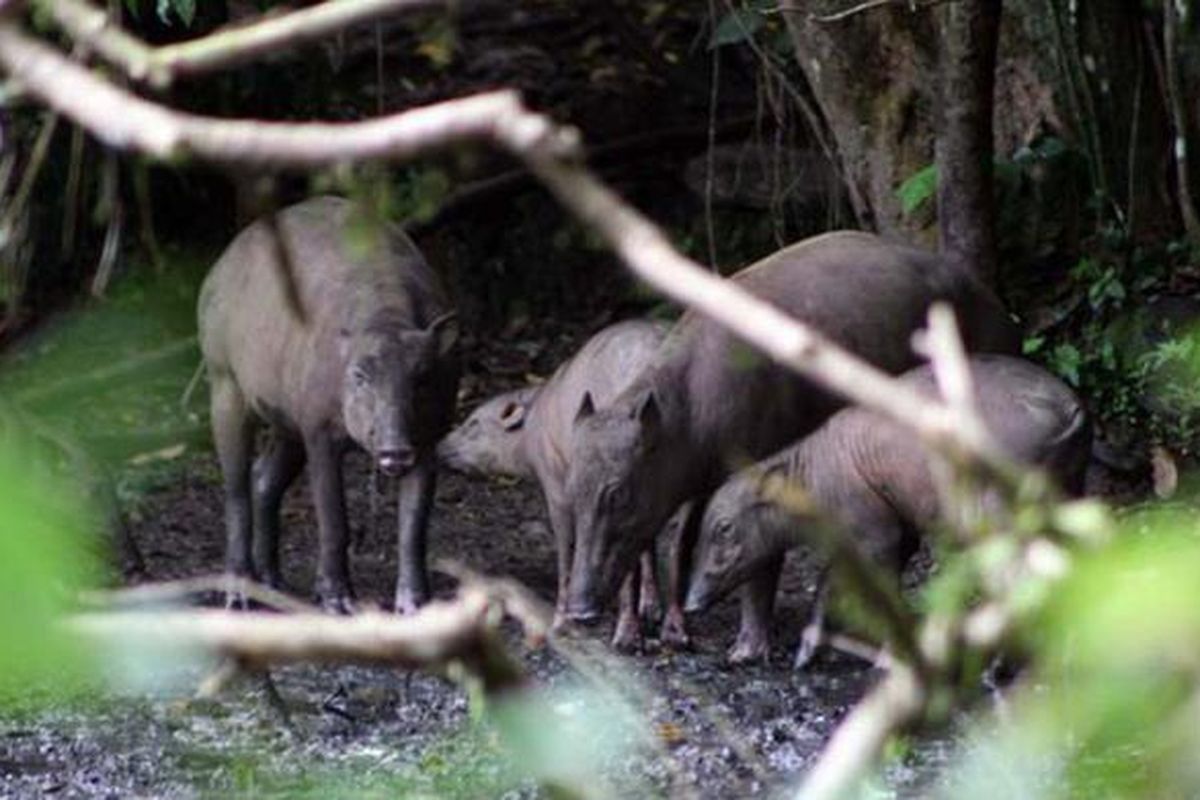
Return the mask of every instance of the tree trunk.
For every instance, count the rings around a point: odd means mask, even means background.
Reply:
[[[1053,176],[1017,209],[1023,219],[1005,223],[1010,239],[1001,240],[1005,260],[1025,263],[1056,250],[1059,260],[1068,260],[1077,248],[1082,221],[1097,219],[1088,209],[1087,181],[1103,200],[1105,218],[1116,216],[1137,239],[1158,235],[1175,217],[1170,188],[1169,123],[1143,27],[1146,15],[1137,0],[1011,0],[1000,30],[995,76],[994,151],[1001,159],[1053,135],[1086,156],[1089,179],[1065,186]],[[860,190],[862,207],[855,211],[875,229],[931,245],[936,241],[933,215],[924,210],[906,219],[896,192],[903,182],[935,160],[935,130],[943,121],[939,76],[942,67],[957,67],[977,82],[984,79],[967,64],[955,61],[953,42],[942,54],[940,21],[971,26],[971,9],[1000,4],[1000,0],[960,0],[912,10],[905,1],[865,6],[851,0],[793,0],[784,10],[796,56],[835,140],[846,178]],[[957,120],[982,140],[986,113],[976,107]],[[950,167],[945,189],[954,194],[976,181]],[[985,189],[969,201],[941,199],[967,214],[988,201]],[[967,169],[986,170],[988,159],[958,158]],[[956,145],[946,141],[938,159],[950,157]],[[945,234],[956,239],[957,221],[950,219]],[[951,78],[947,89],[970,91]],[[1045,180],[1041,164],[1029,179]],[[986,16],[975,23],[996,24]],[[981,51],[978,69],[988,57]],[[985,256],[981,269],[991,271]]]
[[[784,9],[796,55],[837,145],[845,177],[856,186],[862,207],[854,209],[861,220],[883,233],[899,233],[910,239],[920,238],[928,220],[905,219],[896,192],[899,183],[932,162],[934,107],[930,77],[936,74],[936,30],[930,13],[913,13],[900,6],[883,6],[832,21],[821,20],[821,15],[835,13],[846,4],[819,0],[798,0]]]
[[[937,205],[940,251],[950,260],[971,271],[988,285],[994,284],[997,262],[997,253],[993,164],[993,107],[996,61],[1002,4],[1001,0],[962,0],[944,5],[940,65],[942,110],[936,148],[938,180]]]

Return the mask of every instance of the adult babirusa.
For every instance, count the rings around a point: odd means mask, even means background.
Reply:
[[[228,571],[281,585],[278,551],[279,507],[284,492],[307,462],[320,535],[316,590],[323,607],[349,612],[353,601],[348,562],[348,531],[342,481],[342,455],[352,443],[367,451],[382,473],[399,478],[399,556],[395,603],[398,610],[411,611],[427,599],[429,592],[425,563],[425,539],[436,474],[435,445],[451,424],[459,373],[456,318],[434,273],[400,228],[386,224],[355,242],[354,204],[337,197],[317,197],[277,212],[273,225],[260,219],[238,235],[213,267],[202,288],[199,303],[200,342],[211,386],[213,435],[224,478]],[[253,461],[257,429],[265,425],[270,433],[267,449]]]
[[[575,427],[568,493],[574,505],[576,545],[567,606],[568,616],[587,619],[616,591],[617,583],[675,510],[686,501],[696,499],[683,530],[683,552],[694,538],[705,499],[734,467],[757,460],[812,431],[843,404],[842,398],[756,354],[715,322],[689,311],[677,322],[651,364],[604,409],[581,403]],[[811,325],[837,343],[892,374],[915,365],[910,335],[923,325],[928,307],[937,300],[949,301],[957,313],[970,350],[1016,352],[1019,334],[995,296],[971,275],[922,250],[892,243],[865,232],[834,232],[794,244],[733,275],[733,283]],[[682,627],[682,612],[668,610],[668,624]],[[762,604],[769,596],[762,590],[743,602]],[[676,579],[673,608],[678,609],[682,580]],[[770,579],[754,586],[774,585]]]

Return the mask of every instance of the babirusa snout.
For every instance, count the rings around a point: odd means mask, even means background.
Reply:
[[[396,477],[402,475],[412,469],[416,460],[415,453],[411,447],[406,445],[398,445],[386,449],[382,449],[377,453],[376,460],[380,471],[390,477]]]
[[[702,611],[710,605],[713,599],[709,587],[708,581],[699,575],[694,575],[689,586],[684,605],[685,612],[694,613]]]

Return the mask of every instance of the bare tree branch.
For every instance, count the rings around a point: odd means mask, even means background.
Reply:
[[[320,613],[319,607],[285,593],[241,577],[222,573],[168,581],[162,581],[117,589],[82,592],[79,599],[82,603],[92,606],[105,607],[161,604],[181,601],[190,596],[208,593],[235,593],[274,609],[299,613]]]
[[[815,767],[811,770],[796,797],[800,800],[833,800],[852,796],[852,791],[875,762],[892,734],[910,724],[920,716],[927,700],[926,688],[913,670],[902,664],[893,664],[886,678],[863,699],[839,726]]]
[[[1174,157],[1179,209],[1187,236],[1193,247],[1200,247],[1200,215],[1197,211],[1191,189],[1188,149],[1188,103],[1183,90],[1179,67],[1180,59],[1177,41],[1180,20],[1175,0],[1163,0],[1163,64],[1168,108],[1174,132]]]
[[[893,5],[906,5],[910,13],[918,10],[932,7],[950,0],[866,0],[866,1],[831,14],[821,15],[814,13],[810,13],[811,18],[822,23],[838,22],[859,14],[881,7]]]
[[[93,640],[131,642],[158,648],[199,648],[223,656],[250,670],[291,663],[358,663],[440,671],[453,661],[463,662],[482,679],[488,692],[517,687],[523,682],[520,670],[493,639],[503,605],[482,588],[468,586],[455,600],[434,602],[409,617],[371,609],[347,618],[320,613],[286,614],[214,610],[85,612],[66,620],[68,629]]]
[[[318,168],[356,160],[380,159],[404,160],[468,141],[491,140],[523,150],[552,131],[548,121],[525,112],[516,93],[508,91],[491,92],[359,123],[277,123],[243,120],[226,120],[173,111],[116,87],[24,33],[11,23],[0,24],[0,64],[23,88],[115,149],[138,152],[161,160],[174,161],[192,157],[219,164],[273,168]]]
[[[157,48],[148,45],[124,31],[111,20],[106,12],[82,0],[38,0],[37,5],[77,42],[86,46],[106,61],[120,68],[132,79],[159,88],[167,88],[177,77],[199,75],[251,61],[281,48],[311,41],[351,26],[398,13],[436,8],[450,9],[458,4],[452,0],[332,0],[293,12],[263,19],[248,25],[224,29],[202,38]]]

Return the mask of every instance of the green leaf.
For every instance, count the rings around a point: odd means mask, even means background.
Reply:
[[[196,0],[174,0],[174,8],[177,15],[183,23],[185,27],[191,27],[195,20],[196,10]]]
[[[896,196],[901,201],[902,210],[905,215],[910,215],[935,195],[937,188],[937,168],[935,164],[930,164],[907,179],[896,189]]]
[[[458,47],[458,31],[456,25],[448,18],[439,17],[420,31],[420,41],[416,48],[416,52],[428,59],[433,66],[439,69],[444,69],[452,62]]]
[[[1061,344],[1055,348],[1051,355],[1050,364],[1054,371],[1060,375],[1064,380],[1073,386],[1079,386],[1080,380],[1080,373],[1079,369],[1083,360],[1080,351],[1072,344]]]
[[[160,20],[167,25],[172,25],[172,16],[182,22],[185,27],[190,27],[194,21],[196,10],[196,0],[157,0],[156,7],[156,12]]]
[[[754,34],[760,30],[765,23],[764,17],[756,10],[744,8],[731,11],[716,25],[709,42],[709,50],[729,44],[740,44],[753,38]]]

